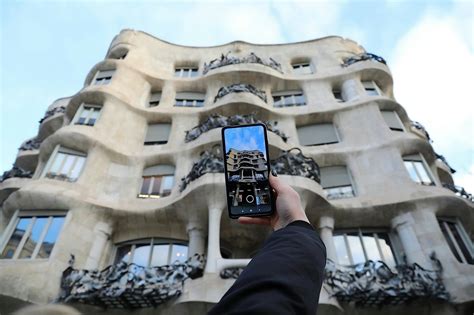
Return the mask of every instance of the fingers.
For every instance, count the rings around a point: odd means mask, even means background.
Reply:
[[[247,224],[266,225],[270,225],[271,223],[270,218],[268,217],[239,217],[238,220],[239,223],[243,224]]]

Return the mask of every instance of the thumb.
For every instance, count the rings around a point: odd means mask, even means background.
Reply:
[[[271,187],[276,191],[277,195],[282,193],[289,188],[291,188],[291,187],[279,178],[270,173],[269,182]]]

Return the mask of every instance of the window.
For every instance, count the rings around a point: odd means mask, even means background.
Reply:
[[[117,249],[114,263],[116,264],[122,261],[128,264],[134,263],[135,264],[142,267],[154,267],[168,265],[178,262],[179,263],[185,263],[188,257],[188,245],[184,242],[163,240],[152,238],[150,239],[145,239],[124,243],[117,246]]]
[[[76,113],[75,118],[74,116],[73,122],[74,124],[83,125],[94,126],[99,117],[101,109],[101,106],[88,104],[82,104]]]
[[[333,124],[328,123],[326,124],[319,124],[304,126],[297,129],[298,136],[300,144],[307,146],[313,146],[329,144],[338,143],[339,139],[335,128]]]
[[[286,92],[278,92],[273,94],[274,107],[301,106],[306,105],[305,97],[304,96],[302,91],[288,91]]]
[[[112,79],[113,73],[114,75],[115,70],[101,70],[103,71],[98,71],[94,80],[94,84],[97,85],[105,85],[109,84]]]
[[[321,184],[326,194],[326,197],[331,200],[333,199],[337,199],[354,197],[355,193],[353,187],[350,176],[345,166],[331,166],[329,167],[325,167],[320,169],[321,177]]]
[[[175,70],[175,76],[178,77],[185,78],[189,78],[198,76],[198,67],[176,67]]]
[[[166,144],[168,141],[169,136],[171,127],[171,124],[149,124],[148,127],[147,132],[144,143],[145,145],[149,145]]]
[[[396,131],[404,131],[403,125],[398,115],[395,111],[381,111],[381,113],[385,121],[390,129]]]
[[[345,102],[344,97],[343,99],[342,93],[340,89],[333,89],[332,92],[337,102]]]
[[[366,92],[367,95],[370,96],[377,96],[381,95],[381,91],[380,90],[374,81],[363,81],[362,83]]]
[[[157,165],[150,167],[146,168],[143,172],[141,189],[138,197],[143,198],[159,198],[164,197],[170,195],[174,184],[174,177],[175,167],[171,165]]]
[[[388,266],[392,267],[396,266],[395,252],[391,238],[395,237],[386,232],[381,232],[363,231],[360,229],[353,231],[335,231],[333,238],[336,250],[337,258],[340,265],[352,265],[365,262],[368,260],[385,262]]]
[[[204,107],[204,102],[205,96],[203,93],[183,92],[179,92],[181,93],[177,93],[176,98],[175,106],[180,107]]]
[[[1,252],[0,259],[34,259],[49,258],[55,243],[58,237],[64,222],[65,215],[25,215],[20,212],[19,216],[15,218],[14,229],[11,234],[7,243]]]
[[[422,156],[419,154],[415,154],[413,155],[403,156],[404,164],[412,180],[420,184],[425,185],[434,185],[434,183],[428,172],[427,168],[425,166]]]
[[[462,263],[474,264],[474,252],[473,245],[462,225],[460,221],[456,219],[450,219],[446,218],[442,219],[438,218],[438,222],[446,240],[452,252],[458,261]]]
[[[311,64],[308,62],[304,62],[302,63],[296,63],[292,64],[293,72],[296,74],[301,74],[299,75],[306,74],[312,74],[313,72],[311,68]]]
[[[43,173],[43,176],[49,178],[56,179],[73,182],[77,180],[85,164],[86,156],[84,153],[72,150],[67,148],[61,147],[57,147],[57,149],[52,155],[47,164]]]
[[[161,98],[161,92],[155,92],[150,95],[150,99],[148,103],[149,107],[155,107],[159,105]]]

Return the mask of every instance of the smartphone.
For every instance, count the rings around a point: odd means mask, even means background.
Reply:
[[[222,128],[222,136],[225,172],[225,177],[228,209],[229,217],[235,219],[241,216],[267,216],[272,214],[275,208],[273,192],[270,186],[269,181],[270,159],[269,160],[267,133],[266,126],[262,124],[249,124],[251,125],[231,126]]]

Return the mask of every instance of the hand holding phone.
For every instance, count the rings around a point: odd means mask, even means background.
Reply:
[[[269,183],[269,176],[270,164],[269,159],[267,134],[265,125],[261,124],[254,124],[240,126],[224,127],[222,131],[227,199],[229,216],[234,219],[243,216],[268,216],[274,213],[275,206],[273,192]]]

